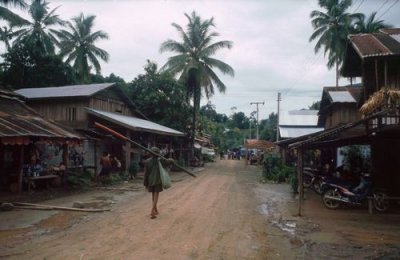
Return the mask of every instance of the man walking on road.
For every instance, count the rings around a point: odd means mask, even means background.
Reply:
[[[163,187],[160,174],[160,167],[163,167],[159,163],[160,160],[163,163],[173,163],[173,159],[161,160],[157,155],[151,154],[152,156],[145,161],[144,178],[144,185],[148,191],[152,193],[152,208],[150,216],[153,220],[159,213],[157,208],[157,204],[159,196],[159,192],[163,191]],[[160,154],[160,149],[156,147],[152,147],[150,150],[156,154]]]

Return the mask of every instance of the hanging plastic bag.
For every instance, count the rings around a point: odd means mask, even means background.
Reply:
[[[171,187],[171,180],[169,175],[167,171],[165,170],[160,161],[158,161],[160,173],[160,176],[162,184],[163,189],[167,189]]]

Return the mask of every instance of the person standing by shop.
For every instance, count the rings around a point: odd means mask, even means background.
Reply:
[[[153,220],[159,213],[157,207],[158,200],[159,196],[159,193],[163,191],[163,185],[161,179],[160,171],[160,167],[164,167],[158,162],[160,162],[165,165],[169,164],[174,162],[173,159],[162,159],[154,154],[160,155],[160,149],[156,147],[151,148],[152,153],[150,158],[145,161],[144,178],[144,185],[148,191],[152,193],[152,207],[151,211],[150,216]]]
[[[111,173],[112,167],[111,163],[110,154],[107,152],[103,152],[103,155],[100,160],[100,164],[102,168],[101,169],[99,175],[99,179],[98,181],[102,182],[105,178],[109,177],[110,173]]]

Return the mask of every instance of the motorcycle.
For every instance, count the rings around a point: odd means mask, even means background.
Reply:
[[[321,185],[325,177],[326,177],[325,174],[321,173],[320,171],[309,168],[304,168],[303,173],[303,186],[306,188],[310,188],[314,190],[317,194],[321,194],[322,190],[321,189]]]
[[[387,199],[384,199],[387,197],[385,193],[381,192],[372,192],[372,184],[370,180],[368,175],[362,175],[359,185],[352,189],[339,184],[331,183],[323,183],[322,188],[324,190],[322,196],[322,200],[325,206],[330,209],[336,209],[343,204],[354,205],[361,205],[369,198],[367,197],[372,197],[373,203],[374,208],[378,211],[382,212],[386,211],[389,207],[389,203]]]

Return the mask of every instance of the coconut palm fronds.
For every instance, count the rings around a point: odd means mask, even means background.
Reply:
[[[359,111],[364,115],[370,114],[371,113],[381,108],[386,107],[390,107],[400,102],[400,91],[399,89],[389,88],[382,88],[382,89],[376,92],[372,95],[369,98],[362,106]]]

